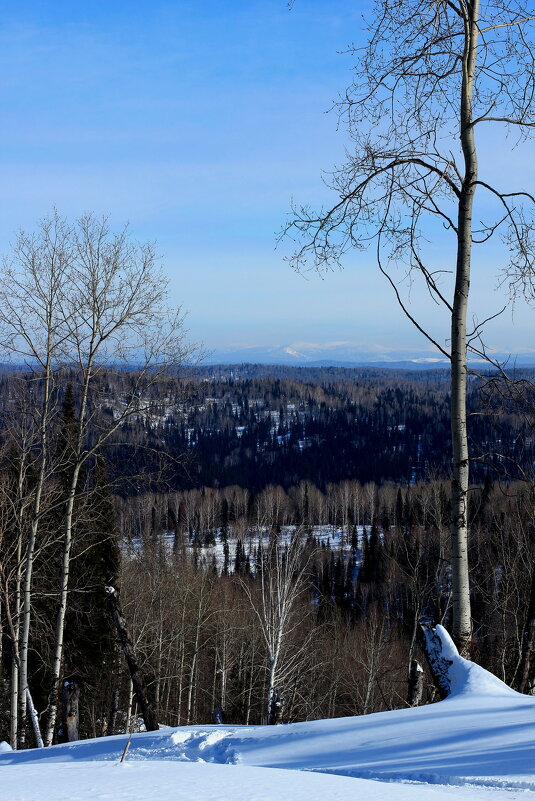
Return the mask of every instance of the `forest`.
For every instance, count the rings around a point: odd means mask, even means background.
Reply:
[[[6,11],[3,59],[5,201],[0,271],[0,798],[25,801],[251,801],[380,801],[513,799],[535,788],[535,350],[530,349],[535,293],[535,205],[532,137],[535,132],[535,8],[523,0],[388,0],[300,3],[44,3],[31,0]],[[285,364],[209,363],[269,359]],[[51,209],[28,230],[31,217]]]
[[[153,390],[150,414],[129,419],[122,434],[121,448],[107,450],[108,463],[115,477],[125,479],[124,448],[128,447],[128,460],[134,475],[151,474],[173,489],[238,485],[255,493],[271,485],[282,485],[286,490],[306,479],[324,490],[329,483],[347,480],[410,483],[429,476],[448,477],[450,464],[449,375],[445,369],[421,372],[331,368],[272,368],[273,376],[262,375],[270,368],[247,366],[248,378],[234,378],[239,369],[228,369],[223,377],[221,368],[199,368],[186,383],[166,384],[166,392]],[[518,370],[517,381],[522,383],[526,393],[521,406],[511,398],[504,399],[491,374],[474,380],[469,387],[470,441],[473,453],[471,473],[474,483],[482,483],[486,476],[519,478],[534,461],[533,439],[525,407],[530,405],[532,370]],[[114,397],[127,395],[133,378],[126,375],[115,377]],[[167,469],[159,474],[157,469],[162,450],[169,457]],[[110,415],[117,411],[117,401],[105,410]],[[182,462],[178,470],[171,469],[174,460]]]
[[[69,689],[77,694],[77,738],[117,733],[141,726],[141,714],[105,587],[114,588],[151,707],[161,724],[283,722],[368,713],[407,705],[407,666],[419,653],[419,621],[450,624],[448,374],[444,371],[410,372],[336,369],[247,368],[192,368],[180,375],[170,369],[144,385],[143,404],[132,405],[141,377],[135,370],[100,369],[85,398],[84,458],[74,494],[70,478],[75,464],[85,377],[73,367],[58,370],[54,377],[39,517],[39,538],[32,557],[32,591],[25,586],[26,531],[31,528],[42,448],[26,412],[40,409],[47,386],[31,371],[5,370],[0,377],[2,442],[0,484],[1,622],[0,737],[25,747],[34,743],[34,733],[17,697],[25,599],[32,612],[26,647],[28,686],[39,723],[53,742],[69,739]],[[526,667],[524,647],[535,551],[531,474],[533,443],[529,416],[531,371],[520,371],[516,381],[522,395],[507,393],[491,373],[471,379],[468,396],[473,461],[470,506],[471,603],[474,622],[473,658],[517,689],[526,689],[533,678]],[[71,499],[72,527],[65,594],[65,505]],[[57,608],[65,601],[59,671]],[[433,683],[426,673],[423,702],[437,699]],[[57,720],[49,727],[50,705],[57,705]]]

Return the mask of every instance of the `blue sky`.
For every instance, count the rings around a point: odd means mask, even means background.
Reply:
[[[336,115],[325,113],[350,80],[351,56],[340,54],[350,42],[361,43],[361,13],[370,5],[364,0],[298,0],[290,11],[283,0],[205,0],[198,2],[148,0],[78,2],[9,0],[1,4],[0,67],[2,73],[0,144],[0,251],[6,253],[17,227],[31,228],[54,205],[68,217],[87,210],[109,214],[118,227],[128,220],[136,238],[156,240],[171,280],[173,300],[189,311],[188,323],[192,338],[214,348],[340,341],[397,349],[425,348],[425,343],[404,319],[370,255],[350,254],[345,270],[324,277],[295,275],[283,260],[285,248],[275,250],[275,240],[293,198],[315,204],[327,198],[320,172],[343,160],[345,132],[336,130]],[[520,309],[513,324],[509,314],[493,327],[491,344],[502,350],[530,351],[533,328],[530,313]],[[488,250],[474,278],[475,307],[481,319],[497,309],[493,253]],[[414,309],[444,342],[448,328],[415,287],[410,294]],[[512,167],[502,145],[488,139],[481,151],[496,175],[511,176]],[[520,183],[525,183],[526,159],[515,170]]]

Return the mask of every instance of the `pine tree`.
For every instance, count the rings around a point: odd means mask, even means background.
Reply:
[[[403,525],[403,496],[401,492],[401,487],[398,487],[398,491],[396,497],[396,505],[395,520],[397,528],[401,529]]]
[[[351,534],[351,545],[350,545],[353,556],[355,556],[358,550],[359,543],[358,540],[358,529],[356,525],[353,524]]]
[[[71,587],[69,608],[66,620],[63,679],[74,680],[91,688],[93,705],[100,709],[103,721],[110,706],[112,695],[116,691],[121,662],[115,640],[115,631],[104,592],[104,586],[117,586],[120,561],[120,554],[113,501],[109,488],[106,468],[103,457],[98,457],[94,466],[94,483],[82,510],[83,516],[77,521],[71,568]],[[84,731],[84,721],[82,716],[82,731]],[[82,696],[82,714],[84,709]]]
[[[223,561],[222,576],[229,576],[230,558],[230,552],[229,548],[228,537],[225,536],[223,543]]]
[[[245,556],[243,548],[241,539],[237,539],[236,549],[234,567],[234,572],[238,575],[242,575],[245,571]]]

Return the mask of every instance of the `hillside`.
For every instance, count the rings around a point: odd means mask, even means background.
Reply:
[[[461,658],[452,651],[452,693],[446,700],[427,706],[356,717],[323,720],[270,727],[220,726],[165,728],[155,733],[134,734],[126,762],[118,764],[127,738],[123,735],[17,753],[7,752],[0,755],[0,797],[6,801],[134,801],[152,796],[160,801],[262,801],[312,801],[327,797],[332,801],[391,801],[465,799],[516,800],[535,790],[535,699],[516,693],[482,668]]]

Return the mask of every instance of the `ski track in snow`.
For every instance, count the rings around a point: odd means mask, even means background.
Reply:
[[[240,747],[247,749],[247,745],[255,746],[257,727],[249,727],[253,736],[246,737],[247,731],[240,732],[240,727],[203,730],[196,729],[192,731],[181,729],[175,731],[170,735],[171,744],[162,748],[140,747],[135,749],[131,756],[132,761],[155,759],[198,763],[243,764],[243,758],[240,752]],[[356,767],[350,768],[340,768],[303,767],[295,769],[313,773],[318,773],[391,783],[397,783],[417,785],[437,785],[458,787],[489,788],[504,790],[527,790],[535,792],[535,777],[504,777],[456,776],[417,772],[413,773],[395,772],[382,773],[378,771],[360,770]],[[276,747],[292,748],[292,734],[277,728]],[[284,740],[288,741],[284,747]]]
[[[192,731],[178,729],[170,735],[170,744],[162,748],[139,747],[134,750],[131,759],[136,760],[150,759],[182,761],[203,763],[236,764],[239,760],[238,754],[230,744],[223,742],[232,734],[232,730],[221,729],[206,731],[196,729]]]

